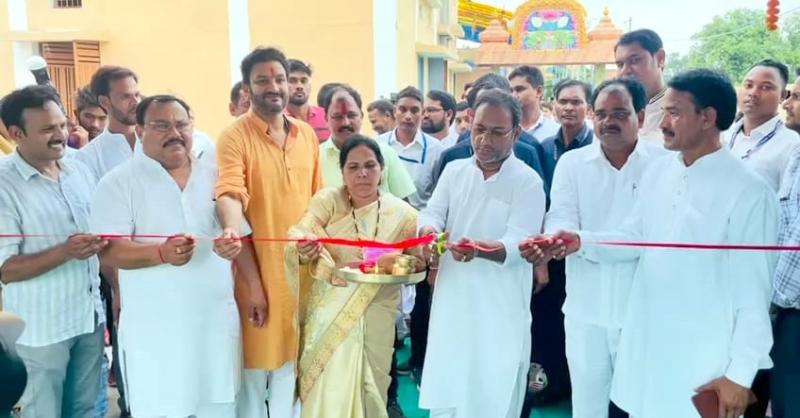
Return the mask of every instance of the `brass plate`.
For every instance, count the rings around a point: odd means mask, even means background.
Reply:
[[[395,284],[399,285],[406,284],[414,284],[424,281],[426,273],[422,272],[405,275],[368,274],[363,273],[358,269],[358,265],[356,264],[353,266],[349,266],[349,270],[344,267],[338,269],[337,274],[340,277],[350,282],[370,284]]]

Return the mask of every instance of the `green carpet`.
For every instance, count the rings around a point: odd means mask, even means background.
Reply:
[[[399,377],[399,387],[398,392],[399,402],[402,409],[407,418],[428,418],[428,410],[419,409],[418,404],[418,390],[414,381],[408,375]],[[571,418],[570,405],[567,401],[560,404],[552,406],[538,408],[534,408],[530,418]],[[398,362],[403,363],[407,362],[410,352],[407,340],[405,345],[402,349],[398,351]]]

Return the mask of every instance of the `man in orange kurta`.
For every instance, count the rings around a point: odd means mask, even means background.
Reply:
[[[318,143],[312,128],[304,122],[284,115],[283,111],[288,100],[287,63],[284,55],[274,48],[257,48],[242,61],[243,87],[251,96],[251,109],[222,133],[217,144],[219,178],[216,190],[218,211],[225,234],[234,237],[243,213],[249,223],[256,238],[285,238],[290,227],[298,222],[306,210],[308,203],[321,184]],[[266,387],[269,382],[269,416],[290,418],[293,414],[295,376],[294,371],[297,350],[296,307],[296,290],[290,289],[285,276],[283,259],[284,243],[256,241],[254,245],[261,279],[237,277],[236,296],[241,316],[244,353],[245,376],[237,412],[239,418],[266,417],[265,403]],[[263,316],[265,300],[261,297],[266,296],[266,320]]]

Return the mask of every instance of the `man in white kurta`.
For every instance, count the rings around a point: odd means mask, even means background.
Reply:
[[[219,250],[208,237],[219,237],[222,232],[215,213],[214,192],[217,176],[215,167],[200,162],[186,150],[191,148],[191,124],[182,104],[169,96],[155,96],[144,100],[140,106],[144,107],[137,129],[142,138],[143,151],[107,174],[98,187],[92,209],[92,229],[103,234],[154,234],[179,237],[169,240],[134,237],[130,245],[116,240],[103,255],[105,261],[120,267],[119,279],[122,304],[119,326],[120,351],[132,414],[137,417],[233,417],[241,370],[241,341],[238,311],[234,300],[231,262],[218,255]],[[191,161],[188,176],[182,185],[181,178],[156,158],[164,158],[162,154],[153,154],[152,149],[163,150],[170,155],[178,153]],[[120,243],[128,247],[115,250],[128,253],[122,262],[119,254],[111,254]],[[183,238],[184,233],[198,238],[193,242]]]
[[[530,356],[530,300],[532,289],[532,267],[520,257],[517,245],[524,238],[539,231],[542,223],[545,201],[542,181],[536,173],[512,154],[513,141],[519,134],[520,107],[508,93],[491,90],[478,99],[472,133],[475,157],[452,162],[444,172],[427,206],[419,215],[420,233],[447,232],[451,242],[475,242],[498,249],[489,253],[450,246],[450,253],[442,255],[432,303],[428,342],[421,386],[420,405],[431,410],[431,417],[465,418],[518,417],[522,407]]]
[[[749,389],[757,370],[771,367],[769,356],[772,337],[768,312],[775,259],[773,253],[761,251],[695,250],[659,248],[620,248],[595,244],[601,241],[767,245],[776,242],[778,208],[775,194],[763,179],[719,143],[719,134],[732,123],[735,110],[735,92],[726,77],[708,70],[694,70],[672,78],[664,100],[665,115],[662,121],[666,148],[680,152],[662,157],[653,163],[643,176],[638,188],[637,201],[631,215],[616,233],[587,232],[556,234],[568,243],[567,252],[579,250],[578,255],[590,261],[638,261],[616,360],[611,397],[614,403],[635,418],[699,417],[691,401],[697,390],[716,390],[726,416],[739,416],[747,406]]]
[[[598,87],[592,106],[595,113],[594,127],[598,140],[587,146],[565,154],[556,167],[551,193],[551,206],[546,216],[545,233],[554,233],[559,230],[612,230],[622,223],[631,212],[642,175],[654,160],[666,153],[661,146],[636,139],[640,124],[644,118],[646,99],[645,91],[639,83],[630,78],[608,81]],[[572,389],[572,418],[607,418],[614,361],[636,266],[635,260],[612,263],[596,263],[580,257],[569,257],[566,261],[566,298],[563,308],[565,316],[566,350]],[[614,114],[623,115],[625,119],[617,119]]]

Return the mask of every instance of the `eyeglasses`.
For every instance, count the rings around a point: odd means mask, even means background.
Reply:
[[[594,119],[597,121],[602,121],[608,118],[618,121],[623,121],[627,120],[630,116],[632,112],[624,111],[615,111],[607,113],[601,111],[599,112],[594,112]]]
[[[163,121],[153,121],[146,123],[146,125],[157,132],[164,133],[170,132],[173,128],[182,133],[188,133],[192,131],[192,121],[179,121],[174,123]]]
[[[480,139],[482,141],[486,141],[491,143],[495,143],[508,137],[511,133],[515,132],[513,128],[509,130],[505,131],[493,130],[486,130],[477,126],[473,131],[473,134],[476,139]]]

